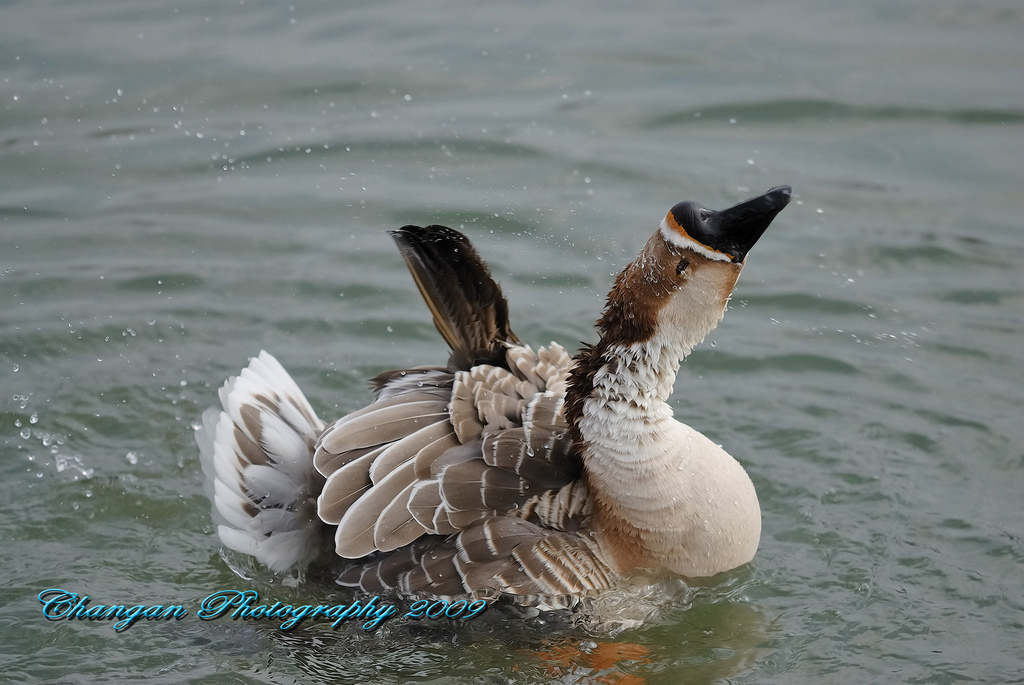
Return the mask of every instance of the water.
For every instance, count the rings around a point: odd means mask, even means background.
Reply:
[[[1022,680],[1022,409],[1024,105],[1024,11],[1014,2],[869,2],[510,4],[411,3],[96,2],[7,2],[0,9],[0,477],[3,601],[0,658],[13,681],[290,682],[318,679],[390,682],[709,682],[1005,682]],[[724,323],[683,366],[673,402],[678,416],[722,444],[749,469],[761,499],[765,530],[755,563],[699,588],[650,627],[602,640],[514,618],[465,626],[396,623],[374,634],[314,627],[287,634],[268,622],[199,621],[198,602],[216,590],[257,588],[265,599],[302,601],[304,589],[234,576],[217,553],[191,432],[220,383],[264,347],[279,356],[323,416],[333,417],[366,403],[365,378],[388,367],[443,362],[443,347],[385,230],[407,223],[445,223],[468,232],[508,292],[516,334],[534,344],[588,340],[612,275],[636,252],[668,207],[687,198],[720,208],[785,182],[799,194],[753,252]],[[188,618],[115,632],[109,623],[47,622],[35,596],[46,588],[66,588],[107,604],[184,604]]]

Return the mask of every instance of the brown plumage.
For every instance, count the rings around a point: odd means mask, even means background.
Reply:
[[[750,561],[760,532],[759,508],[751,483],[737,462],[705,437],[674,420],[666,403],[680,360],[719,322],[750,246],[789,199],[789,189],[779,188],[719,214],[692,203],[677,204],[638,256],[617,278],[597,327],[601,338],[572,357],[557,343],[534,350],[520,342],[511,329],[505,297],[465,235],[443,226],[407,227],[391,232],[451,354],[446,365],[384,372],[372,380],[376,401],[324,427],[276,359],[264,352],[220,392],[224,411],[209,410],[199,439],[223,544],[254,556],[276,571],[299,569],[313,557],[325,532],[333,537],[333,553],[352,560],[337,581],[372,593],[387,590],[444,597],[508,598],[543,608],[563,607],[623,582],[639,570],[703,577]]]

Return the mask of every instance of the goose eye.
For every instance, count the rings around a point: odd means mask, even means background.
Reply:
[[[676,271],[677,275],[681,275],[685,272],[689,265],[689,261],[685,259],[681,259],[678,263],[676,267]]]
[[[701,221],[705,221],[707,220],[709,216],[709,212],[706,210],[701,210],[699,213],[699,217]]]

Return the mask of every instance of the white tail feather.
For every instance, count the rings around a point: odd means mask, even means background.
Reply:
[[[313,445],[325,427],[290,376],[270,354],[264,351],[237,377],[228,380],[220,390],[222,409],[210,408],[203,414],[203,426],[195,432],[220,541],[229,549],[251,555],[275,572],[301,571],[321,550],[323,524],[316,515],[316,501],[324,481],[312,466]]]

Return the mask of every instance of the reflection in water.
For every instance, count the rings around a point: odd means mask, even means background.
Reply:
[[[586,610],[608,616],[617,611],[631,618],[645,618],[644,627],[623,631],[621,623],[604,623],[597,629],[590,613],[542,612],[499,601],[473,620],[412,620],[403,616],[411,601],[397,596],[380,598],[399,607],[399,614],[374,630],[363,630],[359,621],[346,621],[333,629],[329,621],[310,620],[289,631],[278,630],[275,620],[242,624],[220,618],[237,640],[228,653],[244,645],[270,645],[271,661],[283,658],[312,679],[345,682],[373,677],[374,682],[399,682],[445,676],[456,679],[451,682],[562,682],[627,685],[662,682],[669,673],[686,673],[691,682],[712,682],[746,673],[764,654],[778,626],[744,596],[756,580],[742,568],[703,586],[689,586],[677,579],[635,584],[585,601]],[[343,604],[368,598],[329,582],[336,569],[323,568],[303,583],[283,587],[278,578],[249,562],[250,556],[226,554],[235,571],[246,576],[245,586],[259,593],[261,603]]]
[[[314,625],[287,633],[264,626],[258,628],[273,645],[271,659],[285,657],[312,679],[352,683],[372,676],[374,683],[404,682],[447,675],[459,682],[547,682],[553,679],[565,682],[631,685],[662,682],[666,673],[677,673],[666,682],[677,682],[678,673],[685,673],[691,682],[714,682],[746,673],[765,652],[773,627],[761,612],[746,604],[729,601],[701,606],[672,616],[678,623],[671,631],[671,643],[657,630],[627,632],[614,641],[568,628],[516,623],[505,616],[486,625],[396,622],[370,634],[348,625],[336,631]]]
[[[704,605],[673,615],[671,620],[686,629],[672,631],[672,638],[680,642],[670,646],[659,642],[655,648],[648,636],[644,643],[628,642],[631,634],[623,635],[623,642],[607,642],[596,639],[576,640],[568,639],[540,645],[526,652],[543,671],[546,676],[562,678],[566,682],[614,685],[639,685],[643,683],[679,682],[680,674],[685,673],[687,683],[717,682],[746,673],[767,650],[765,645],[774,627],[760,611],[750,605],[727,601],[718,604]]]
[[[312,680],[336,682],[355,682],[372,677],[373,682],[392,683],[450,675],[454,682],[563,682],[631,685],[641,683],[678,682],[678,673],[686,673],[688,682],[716,682],[746,673],[767,651],[766,644],[775,628],[760,611],[746,604],[729,601],[701,606],[672,616],[678,627],[672,628],[670,642],[662,629],[631,631],[614,640],[562,627],[518,624],[504,616],[502,621],[477,626],[399,622],[369,633],[347,625],[335,631],[315,624],[288,633],[260,625],[261,642],[271,644],[270,661],[286,659]],[[252,631],[231,627],[244,642],[253,642]]]

